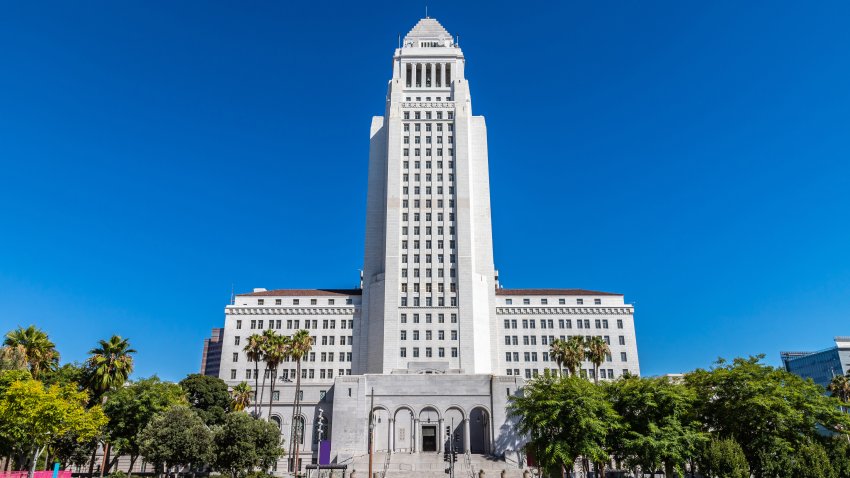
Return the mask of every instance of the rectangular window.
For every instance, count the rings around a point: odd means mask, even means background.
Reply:
[[[619,336],[619,345],[625,345],[625,336]]]
[[[622,319],[618,319],[617,322],[617,328],[619,329],[623,329],[623,321]]]
[[[239,356],[238,352],[234,352],[232,358],[232,362],[238,362],[238,358]]]
[[[627,354],[626,352],[622,352],[620,353],[621,359],[621,361],[627,361]]]
[[[456,347],[452,347],[451,350],[451,355],[453,358],[457,358],[458,356],[458,348]]]

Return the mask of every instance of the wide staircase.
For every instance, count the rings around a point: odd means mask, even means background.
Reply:
[[[448,478],[446,471],[449,465],[444,459],[444,455],[436,453],[397,453],[390,455],[386,453],[375,453],[373,457],[373,464],[372,469],[377,478]],[[485,478],[501,478],[503,469],[505,473],[505,478],[522,478],[523,470],[502,460],[484,455],[469,454],[471,455],[458,454],[457,461],[454,471],[455,478],[479,478],[479,472],[483,469]],[[355,469],[357,478],[366,478],[368,474],[368,456],[356,457],[348,468],[348,473]]]

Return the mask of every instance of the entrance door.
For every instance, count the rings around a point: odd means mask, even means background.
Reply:
[[[437,442],[436,425],[422,425],[422,452],[437,452]]]

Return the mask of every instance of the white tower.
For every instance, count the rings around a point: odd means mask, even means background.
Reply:
[[[395,51],[384,116],[373,118],[371,129],[362,310],[354,373],[387,373],[400,369],[429,370],[458,369],[466,373],[492,373],[496,364],[494,334],[496,280],[493,259],[486,132],[484,117],[472,115],[469,87],[464,75],[465,57],[448,32],[434,19],[424,18],[405,37],[402,47]]]

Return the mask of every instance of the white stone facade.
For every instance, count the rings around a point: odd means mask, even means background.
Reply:
[[[448,445],[445,428],[454,418],[456,447],[515,460],[521,443],[505,410],[509,396],[521,389],[524,380],[558,367],[549,358],[550,341],[574,335],[603,337],[610,343],[611,357],[599,369],[602,380],[640,372],[632,306],[624,301],[624,295],[574,289],[500,289],[493,258],[486,129],[484,117],[473,115],[463,52],[435,19],[420,20],[395,51],[384,116],[372,119],[369,163],[365,257],[360,290],[256,290],[238,296],[226,307],[219,376],[232,386],[244,381],[254,386],[254,364],[247,361],[243,349],[249,335],[271,328],[283,335],[307,328],[316,343],[302,366],[305,432],[302,463],[316,461],[315,421],[320,407],[328,418],[333,460],[348,463],[367,451],[369,401],[374,394],[377,427],[375,443],[378,450],[408,453],[439,452]],[[282,364],[274,392],[268,380],[262,392],[264,405],[272,397],[272,415],[289,431],[295,363]],[[583,373],[593,375],[592,364],[584,364]]]

